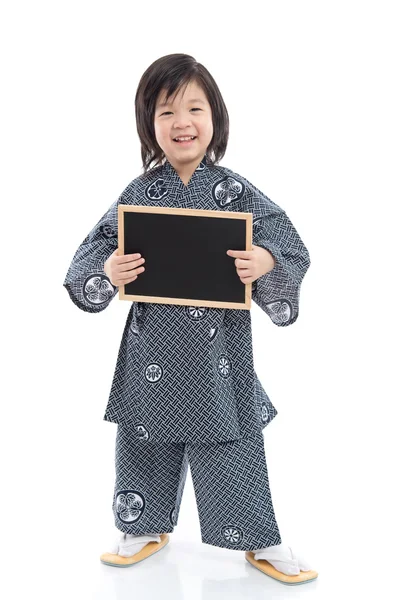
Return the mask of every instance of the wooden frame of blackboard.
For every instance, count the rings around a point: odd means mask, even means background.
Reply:
[[[252,222],[253,214],[241,212],[192,209],[142,206],[132,205],[124,205],[120,204],[118,207],[118,246],[120,255],[125,254],[124,217],[126,212],[154,213],[168,215],[182,215],[193,218],[204,217],[209,217],[223,219],[240,219],[245,221],[246,242],[244,250],[252,250]],[[195,306],[221,308],[242,309],[250,310],[251,306],[252,288],[252,283],[244,284],[239,281],[244,288],[244,302],[217,301],[193,298],[177,298],[131,294],[126,293],[124,285],[119,287],[119,299],[131,301],[174,304],[188,306]],[[139,279],[143,274],[138,274]],[[230,248],[237,250],[240,248]],[[233,257],[230,260],[234,261]]]

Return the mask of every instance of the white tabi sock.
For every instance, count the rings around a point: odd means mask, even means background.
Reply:
[[[159,543],[161,539],[160,535],[156,534],[138,535],[126,534],[122,534],[119,539],[115,541],[113,549],[111,551],[112,554],[117,554],[120,556],[128,558],[136,554],[142,550],[147,543],[155,541]]]
[[[282,544],[272,546],[262,549],[254,550],[254,558],[257,560],[266,560],[270,563],[279,571],[287,575],[298,575],[302,571],[306,571],[311,570],[311,567],[301,556],[295,555],[291,548]]]

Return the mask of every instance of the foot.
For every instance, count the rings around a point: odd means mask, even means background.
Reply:
[[[118,539],[116,540],[110,553],[113,554],[117,554],[122,557],[128,558],[138,553],[150,542],[160,542],[161,538],[159,534],[135,535],[122,533]]]
[[[287,575],[298,575],[302,571],[307,571],[311,570],[310,565],[301,557],[292,551],[291,547],[280,544],[275,546],[271,546],[263,549],[254,550],[254,558],[257,560],[266,560],[277,570]]]

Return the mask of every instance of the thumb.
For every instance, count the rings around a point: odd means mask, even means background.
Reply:
[[[113,257],[118,256],[118,249],[119,251],[118,247],[108,258],[105,262],[104,265],[107,266],[109,265],[110,261]]]

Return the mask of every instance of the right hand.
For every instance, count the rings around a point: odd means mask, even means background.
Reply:
[[[104,264],[104,271],[111,282],[115,286],[123,286],[137,279],[138,275],[146,269],[140,266],[145,262],[145,259],[140,257],[140,254],[118,255],[119,249],[116,249],[107,260]]]

